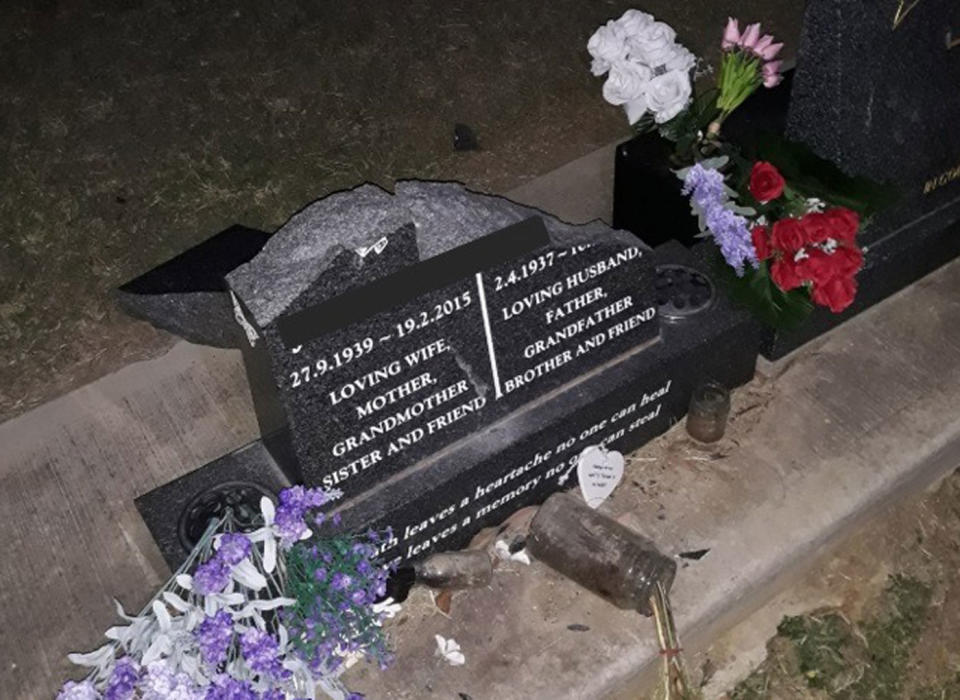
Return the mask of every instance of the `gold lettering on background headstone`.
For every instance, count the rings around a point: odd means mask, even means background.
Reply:
[[[893,20],[892,29],[896,30],[902,23],[913,9],[919,4],[921,0],[899,0],[897,10]]]
[[[923,192],[926,195],[948,184],[960,179],[960,163],[958,165],[928,180],[924,185]]]

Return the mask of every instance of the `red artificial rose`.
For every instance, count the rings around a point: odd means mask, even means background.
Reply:
[[[833,230],[828,219],[824,214],[813,212],[805,215],[800,221],[806,243],[821,243],[833,235]]]
[[[846,277],[854,275],[862,267],[863,261],[863,255],[860,249],[854,246],[838,247],[830,257],[834,259],[834,266],[838,275]]]
[[[806,249],[806,256],[796,263],[796,275],[802,279],[811,281],[816,285],[824,284],[831,279],[838,276],[837,261],[834,255],[829,255],[821,250],[812,247]]]
[[[859,216],[856,212],[844,207],[837,207],[827,210],[824,214],[825,219],[831,232],[831,236],[840,242],[853,243],[860,224]]]
[[[811,299],[818,305],[829,307],[832,312],[839,313],[848,307],[852,302],[856,293],[857,287],[855,279],[851,277],[836,277],[823,284],[814,286]]]
[[[750,174],[749,189],[754,198],[761,203],[765,203],[780,197],[784,190],[785,180],[774,165],[768,162],[761,161],[754,164]]]
[[[751,231],[752,242],[755,249],[758,261],[767,260],[773,253],[770,243],[768,229],[766,226],[755,226]]]
[[[772,229],[771,242],[775,249],[791,254],[803,247],[805,239],[799,220],[792,218],[785,218],[775,222]]]
[[[803,280],[798,276],[795,263],[791,257],[786,257],[779,259],[772,263],[770,270],[770,275],[775,284],[782,290],[786,292],[798,287],[802,284]]]

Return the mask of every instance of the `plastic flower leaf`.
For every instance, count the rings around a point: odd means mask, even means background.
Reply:
[[[231,573],[232,577],[239,583],[253,590],[261,590],[267,586],[267,580],[252,564],[249,559],[245,559],[236,565]]]
[[[395,615],[399,613],[402,608],[401,603],[396,603],[392,597],[388,597],[380,602],[373,605],[372,608],[373,612],[388,619],[392,619]]]
[[[117,614],[120,618],[131,622],[136,618],[127,614],[121,604],[117,599],[113,599],[113,600]]]
[[[176,584],[185,590],[190,591],[194,590],[193,589],[193,580],[191,575],[187,574],[180,574],[176,576]]]
[[[166,632],[170,630],[171,626],[171,617],[167,608],[161,601],[158,600],[153,602],[152,607],[153,612],[158,622],[161,631]]]
[[[160,633],[155,636],[149,647],[144,653],[140,663],[144,666],[148,666],[151,663],[171,654],[172,649],[170,639],[166,634]]]
[[[275,538],[271,528],[267,527],[261,527],[254,531],[245,533],[248,538],[251,542],[264,542],[271,538]]]
[[[462,652],[458,643],[453,639],[447,639],[439,634],[435,636],[438,648],[436,653],[444,659],[449,665],[458,666],[465,664],[465,656]]]
[[[265,525],[268,527],[273,524],[275,516],[275,507],[271,499],[266,496],[262,496],[260,503],[261,512]]]
[[[277,551],[276,540],[272,537],[267,537],[264,542],[264,550],[262,563],[264,572],[268,574],[272,573],[275,570],[277,561]]]
[[[162,596],[169,605],[179,612],[184,613],[188,612],[193,606],[178,595],[170,591],[164,591]]]
[[[729,161],[729,156],[719,156],[717,157],[705,159],[699,162],[699,165],[706,169],[721,170]]]
[[[111,642],[102,646],[94,651],[85,653],[74,653],[68,654],[68,659],[73,663],[80,666],[102,668],[113,661],[115,654],[115,647]]]
[[[279,597],[267,600],[256,600],[250,601],[244,609],[249,608],[262,611],[273,610],[279,607],[296,604],[297,602],[296,598],[282,597]]]

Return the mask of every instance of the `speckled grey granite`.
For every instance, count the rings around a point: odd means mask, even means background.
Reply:
[[[928,193],[924,189],[931,180],[960,167],[960,92],[960,47],[947,48],[948,34],[960,38],[960,4],[954,0],[923,0],[919,3],[869,0],[809,0],[806,10],[787,125],[787,135],[810,145],[819,155],[830,159],[850,173],[896,184],[903,191],[897,205],[883,212],[861,238],[867,245],[912,227],[923,216],[922,226],[943,229],[960,216],[960,177]]]
[[[613,229],[599,221],[577,226],[565,223],[539,210],[514,203],[503,197],[472,192],[461,184],[412,180],[397,182],[393,196],[375,185],[367,184],[351,190],[332,194],[311,204],[295,215],[273,235],[257,257],[228,274],[228,284],[242,300],[258,325],[265,326],[290,307],[343,252],[373,245],[407,223],[415,223],[420,260],[426,260],[509,225],[537,215],[542,217],[554,243],[568,245],[595,240],[601,233],[612,242],[635,246],[637,241],[631,234]]]

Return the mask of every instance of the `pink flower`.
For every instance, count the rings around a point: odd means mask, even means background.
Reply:
[[[778,55],[784,44],[782,43],[772,43],[766,46],[762,50],[759,46],[754,47],[755,52],[757,52],[760,57],[766,61],[770,61]]]
[[[765,87],[770,88],[774,87],[780,83],[782,79],[779,71],[783,61],[772,61],[764,64],[762,69],[763,83]]]
[[[728,22],[724,31],[721,47],[724,51],[733,49],[738,43],[740,39],[740,36],[738,20],[728,17]]]
[[[760,37],[760,23],[755,23],[747,26],[740,38],[738,44],[745,49],[753,49]]]
[[[772,35],[768,34],[762,36],[756,43],[753,48],[754,53],[762,57],[762,53],[764,49],[765,49],[773,43],[774,39]]]

